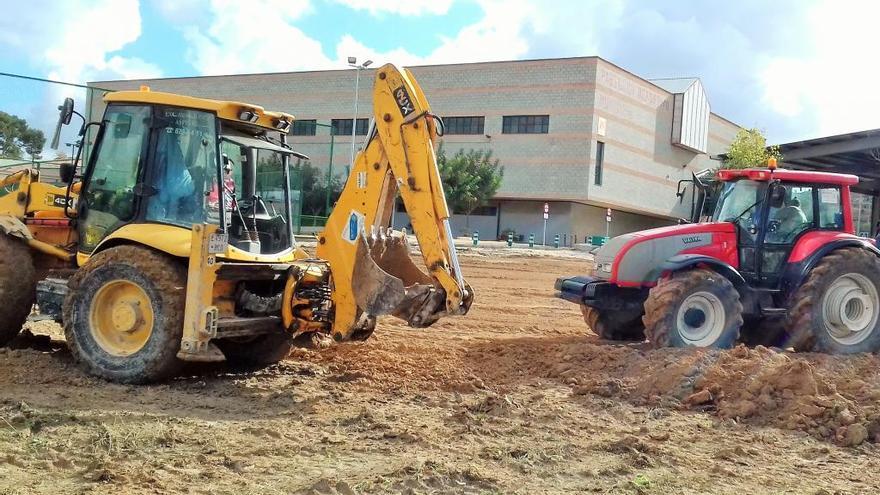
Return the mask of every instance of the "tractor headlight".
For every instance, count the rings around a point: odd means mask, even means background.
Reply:
[[[613,263],[609,262],[604,262],[606,263],[599,263],[596,268],[598,272],[606,273],[610,274],[612,270]]]
[[[252,123],[256,123],[259,119],[259,115],[256,111],[251,109],[244,108],[238,113],[239,120]]]

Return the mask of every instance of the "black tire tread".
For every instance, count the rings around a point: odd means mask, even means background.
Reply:
[[[742,313],[743,307],[736,289],[728,279],[712,270],[704,269],[694,269],[674,273],[671,277],[660,279],[656,286],[651,289],[645,303],[645,313],[643,317],[646,338],[654,348],[665,347],[672,345],[671,335],[674,330],[674,320],[671,316],[675,308],[682,300],[684,295],[691,287],[706,282],[716,283],[731,301],[735,301],[733,309],[736,319],[734,323],[736,334],[732,340],[735,344],[739,336],[739,329],[743,323]]]
[[[855,247],[848,247],[835,250],[824,256],[821,260],[811,271],[806,280],[793,295],[785,321],[785,329],[789,336],[788,345],[800,352],[827,351],[820,346],[812,330],[813,308],[822,301],[821,287],[825,276],[835,268],[845,263],[852,262],[862,265],[878,263],[877,256],[863,248]]]
[[[260,335],[253,340],[241,342],[223,339],[214,341],[218,347],[224,354],[230,366],[257,369],[263,368],[284,360],[290,353],[293,346],[293,340],[285,333]]]
[[[65,335],[71,353],[76,362],[87,372],[114,381],[125,383],[147,383],[166,379],[176,374],[183,364],[177,357],[180,346],[184,316],[187,273],[185,266],[173,257],[139,246],[124,245],[109,248],[94,255],[69,279],[68,286],[69,291],[63,305],[63,323]],[[168,309],[164,339],[164,343],[159,354],[148,365],[144,372],[136,375],[132,373],[125,374],[109,373],[96,364],[92,357],[78,345],[73,327],[75,299],[79,294],[79,288],[85,278],[100,267],[114,264],[125,264],[135,266],[153,282],[164,299],[163,306]]]
[[[594,308],[581,304],[581,310],[584,320],[588,326],[596,335],[605,340],[620,341],[639,341],[644,340],[644,328],[639,314],[626,321],[617,321],[609,315],[605,314]]]
[[[4,346],[17,336],[30,313],[35,300],[36,280],[36,273],[30,249],[21,241],[4,234],[0,234],[0,347]]]

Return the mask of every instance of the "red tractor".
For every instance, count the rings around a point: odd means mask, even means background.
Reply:
[[[721,188],[711,221],[646,230],[615,237],[597,251],[592,275],[557,279],[558,296],[580,305],[587,324],[601,337],[614,340],[648,340],[655,346],[730,348],[742,338],[745,342],[845,354],[880,350],[880,253],[873,240],[856,236],[850,204],[850,187],[858,183],[858,177],[850,175],[775,169],[775,162],[770,169],[722,170],[717,173]]]

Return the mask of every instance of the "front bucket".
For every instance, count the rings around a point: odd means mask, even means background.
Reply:
[[[445,292],[435,288],[431,277],[417,267],[410,256],[406,233],[390,230],[362,235],[357,251],[352,283],[352,287],[356,302],[363,311],[372,316],[391,314],[407,321],[411,326],[418,327],[428,326],[439,318],[445,306]]]

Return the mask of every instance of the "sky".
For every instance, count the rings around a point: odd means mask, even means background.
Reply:
[[[347,56],[406,65],[597,55],[645,78],[700,77],[707,92],[713,112],[744,126],[762,128],[771,144],[880,127],[880,65],[873,61],[876,21],[880,16],[880,2],[847,0],[602,0],[529,1],[525,0],[33,0],[0,0],[0,71],[77,83],[99,80],[346,68]],[[81,97],[81,91],[0,76],[0,110],[18,115],[50,133],[57,114],[55,108],[65,95]]]

